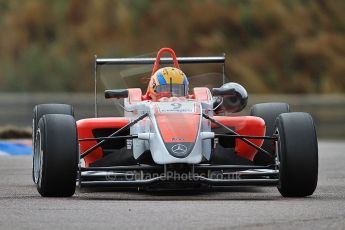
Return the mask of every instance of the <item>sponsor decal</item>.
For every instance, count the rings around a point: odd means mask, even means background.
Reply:
[[[195,113],[195,104],[193,103],[182,103],[175,102],[171,103],[158,103],[158,109],[159,113]]]
[[[182,144],[176,144],[171,147],[171,151],[175,154],[179,156],[184,155],[186,154],[188,150],[187,146],[186,146]]]
[[[174,142],[180,141],[181,142],[185,141],[185,138],[173,137],[172,140]]]

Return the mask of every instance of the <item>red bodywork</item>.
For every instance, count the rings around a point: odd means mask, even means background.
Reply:
[[[93,133],[92,131],[96,129],[110,129],[108,128],[118,129],[124,126],[130,122],[128,118],[122,117],[114,117],[108,118],[93,118],[78,120],[77,123],[78,134],[78,138],[87,138],[94,137]],[[89,164],[103,157],[103,152],[101,147],[100,147],[96,149],[92,152],[92,153],[85,157],[84,158],[87,168]],[[83,142],[79,142],[80,146],[80,151],[81,153],[87,150],[96,144],[97,144],[97,141],[81,141]]]
[[[258,117],[248,116],[236,116],[232,117],[228,116],[215,116],[214,119],[228,127],[230,127],[236,132],[241,135],[264,136],[266,128],[264,120]],[[245,143],[237,137],[235,145],[235,152],[240,156],[249,160],[253,160],[257,151],[257,150]],[[258,146],[261,147],[263,143],[263,139],[251,139],[247,138],[252,142]],[[212,127],[215,128],[215,124],[212,124]]]
[[[169,122],[170,119],[181,120],[180,122],[176,122],[179,126],[174,132],[174,137],[178,134],[178,138],[183,139],[187,142],[194,142],[198,131],[198,119],[186,119],[185,114],[168,115],[160,114],[156,117],[160,128],[162,136],[165,141],[172,142],[173,137],[170,135],[169,130],[164,128],[164,123]],[[213,118],[226,126],[231,128],[239,134],[241,135],[264,136],[266,128],[262,118],[250,116],[214,116]],[[89,138],[94,137],[93,132],[94,129],[118,129],[124,126],[130,122],[128,118],[122,117],[112,117],[110,118],[98,118],[82,119],[77,122],[78,134],[79,138]],[[254,158],[257,150],[245,143],[240,139],[236,139],[235,144],[235,151],[237,155],[252,161]],[[205,87],[198,87],[193,89],[193,95],[189,95],[188,98],[201,102],[208,102],[212,97],[209,89]],[[136,103],[145,100],[151,100],[147,91],[145,95],[142,95],[141,89],[136,88],[134,89],[128,89],[128,103]],[[100,159],[103,155],[102,149],[100,146],[84,158],[87,167],[96,160]],[[179,68],[174,51],[168,48],[163,48],[157,55],[157,57],[152,74],[153,75],[158,68],[160,57],[163,52],[168,52],[172,55],[176,69]],[[80,151],[84,152],[93,146],[98,142],[94,141],[82,141],[80,144]],[[258,146],[262,145],[264,139],[248,139]],[[183,132],[176,133],[177,130],[182,130]],[[212,129],[217,127],[213,124],[212,124]],[[191,114],[191,116],[195,116],[195,114]]]
[[[199,128],[199,120],[200,108],[196,106],[196,113],[182,113],[184,114],[174,113],[170,114],[162,113],[157,112],[158,109],[156,107],[156,113],[155,117],[163,140],[166,143],[181,142],[190,143],[194,143],[197,137]]]
[[[219,122],[233,129],[241,135],[265,136],[265,125],[264,120],[258,117],[248,116],[238,116],[234,117],[226,116],[214,116],[213,118]],[[77,122],[78,132],[79,138],[87,138],[94,137],[92,132],[94,129],[109,128],[119,129],[129,123],[129,119],[122,117],[114,117],[112,118],[98,118],[82,119]],[[235,152],[240,156],[247,159],[252,161],[256,154],[257,150],[245,143],[239,139],[236,139]],[[94,150],[95,151],[84,158],[87,166],[92,162],[99,159],[103,156],[101,147]],[[189,135],[189,133],[197,133],[193,131],[195,129],[187,129],[188,124],[180,124],[184,127],[184,134],[180,137],[184,139],[187,138],[188,142],[190,138],[194,139],[193,135]],[[96,141],[86,141],[80,142],[80,148],[81,152],[83,152],[95,145]],[[248,139],[260,147],[264,141],[261,139]],[[163,135],[163,138],[170,140],[168,135]],[[167,133],[167,130],[164,130],[164,133]],[[212,126],[214,129],[215,127],[213,124]],[[164,119],[163,117],[158,119]],[[184,120],[185,122],[188,120]]]

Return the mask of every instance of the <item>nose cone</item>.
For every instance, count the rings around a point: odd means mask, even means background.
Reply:
[[[156,109],[155,116],[157,123],[158,128],[163,141],[166,148],[170,155],[179,158],[184,158],[188,156],[192,151],[195,144],[196,139],[198,135],[200,123],[200,108],[193,103],[170,103],[165,105],[165,102],[160,102]],[[172,108],[177,108],[177,104],[182,104],[175,110],[167,109],[165,108],[171,105]],[[164,106],[164,110],[162,109]]]

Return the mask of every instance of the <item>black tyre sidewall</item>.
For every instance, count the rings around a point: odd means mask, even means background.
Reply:
[[[306,113],[286,113],[278,116],[276,123],[276,126],[279,133],[279,142],[278,140],[279,152],[278,150],[280,164],[279,169],[279,178],[280,180],[278,188],[281,194],[286,197],[302,197],[312,195],[316,188],[318,176],[318,146],[315,126],[312,117]]]
[[[42,196],[55,197],[66,197],[71,196],[75,193],[78,161],[78,144],[76,123],[73,117],[69,115],[55,114],[48,114],[42,116],[38,124],[38,128],[41,136],[43,157],[41,177],[37,184],[37,189]]]
[[[50,114],[62,114],[74,116],[74,110],[72,106],[67,104],[39,104],[34,107],[33,111],[32,130],[32,144],[33,148],[35,147],[34,143],[38,125],[38,123],[40,119],[43,115]],[[34,177],[33,166],[32,168],[32,178],[35,183]]]
[[[72,106],[67,104],[41,104],[35,106],[33,112],[33,134],[35,134],[37,130],[38,123],[40,119],[43,115],[50,114],[62,114],[74,116],[74,110]]]

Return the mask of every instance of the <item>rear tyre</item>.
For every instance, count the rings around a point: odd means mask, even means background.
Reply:
[[[62,114],[74,116],[74,111],[72,106],[67,104],[40,104],[35,106],[33,112],[32,131],[32,145],[35,149],[34,141],[37,130],[38,124],[39,121],[42,116],[48,114]],[[32,166],[32,177],[34,182],[35,182],[34,175],[34,171]]]
[[[279,115],[276,121],[276,128],[278,136],[278,161],[280,162],[279,169],[279,184],[278,189],[282,196],[287,197],[302,197],[312,195],[316,188],[318,177],[318,143],[314,123],[312,117],[307,113],[286,113]]]
[[[42,116],[38,124],[35,141],[34,166],[34,179],[37,185],[38,192],[44,197],[68,197],[74,194],[76,186],[77,168],[79,156],[78,155],[78,150],[77,129],[75,120],[71,115],[53,114],[48,114]]]
[[[285,103],[259,103],[261,104],[256,104],[251,107],[250,115],[262,118],[265,122],[266,128],[266,136],[272,136],[275,131],[275,122],[277,117],[281,114],[290,112],[289,104]],[[265,154],[259,151],[254,158],[254,165],[264,165],[275,164],[274,159],[270,158]],[[275,154],[275,148],[273,140],[264,140],[262,147],[264,149],[271,153],[273,157]]]

